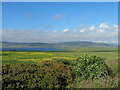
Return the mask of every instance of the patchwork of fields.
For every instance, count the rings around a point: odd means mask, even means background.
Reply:
[[[103,79],[103,78],[91,81],[91,79],[83,80],[85,79],[78,78],[75,80],[73,84],[70,84],[66,87],[80,88],[93,87],[91,88],[96,87],[94,88],[99,87],[106,87],[104,88],[112,87],[116,87],[117,83],[118,67],[118,55],[117,48],[97,47],[91,47],[93,48],[87,47],[82,47],[78,48],[74,48],[74,50],[72,51],[48,51],[50,52],[46,51],[39,52],[31,51],[32,52],[24,51],[5,51],[1,52],[2,62],[3,66],[4,64],[8,64],[12,66],[13,66],[18,63],[23,63],[21,64],[30,63],[41,63],[45,61],[53,61],[58,62],[63,61],[67,61],[72,63],[73,62],[78,58],[81,56],[86,56],[84,55],[93,56],[98,56],[104,59],[105,62],[107,66],[111,69],[114,76],[115,76],[114,78],[110,77],[108,77],[105,79]],[[106,82],[107,79],[107,86],[102,85],[102,84]],[[104,82],[102,83],[101,84],[102,80],[104,80]],[[92,86],[90,85],[92,82]],[[112,82],[113,84],[111,87]],[[85,85],[82,84],[84,83]],[[97,86],[96,84],[97,82]],[[81,81],[83,82],[80,82]]]
[[[32,52],[26,51],[5,51],[1,52],[3,62],[2,60],[3,65],[4,64],[13,64],[19,62],[23,63],[27,61],[30,62],[39,62],[45,60],[52,60],[63,59],[72,60],[76,59],[81,56],[88,55],[93,55],[100,56],[100,57],[105,59],[108,60],[117,59],[118,57],[118,53],[116,48],[106,48],[102,47],[96,48],[97,47],[93,48],[95,47],[89,48],[90,47],[86,48],[88,47],[82,47],[80,48],[76,48],[72,51],[59,51],[43,52],[45,51],[40,52],[36,52],[32,51],[34,52],[30,51]]]

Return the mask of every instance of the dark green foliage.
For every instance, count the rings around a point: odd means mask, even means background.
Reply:
[[[50,61],[44,61],[38,64],[34,64],[30,63],[26,64],[16,64],[13,66],[7,65],[3,65],[3,71],[2,69],[3,74],[2,74],[3,76],[2,81],[3,81],[2,83],[3,89],[8,88],[25,88],[23,89],[28,88],[65,88],[70,82],[71,84],[75,77],[75,76],[73,72],[73,68],[65,65],[66,64],[60,63],[58,63]]]
[[[88,78],[92,78],[92,79],[96,77],[100,77],[110,75],[111,73],[111,71],[106,64],[105,65],[104,59],[101,58],[96,56],[86,56],[88,55],[80,57],[76,60],[75,65],[75,67],[76,71],[75,71],[77,75],[80,75],[86,78],[87,79]]]
[[[55,58],[52,60],[56,60],[56,62],[65,64],[66,65],[71,65],[72,64],[71,61],[63,58]]]

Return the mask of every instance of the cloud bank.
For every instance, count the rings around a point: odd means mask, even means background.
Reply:
[[[94,26],[86,27],[79,29],[73,28],[75,29],[66,28],[62,30],[20,30],[10,29],[6,29],[2,30],[2,41],[17,42],[61,42],[78,41],[91,41],[100,42],[113,43],[117,43],[118,41],[118,25],[111,25],[111,26],[105,23],[102,23],[97,26]]]

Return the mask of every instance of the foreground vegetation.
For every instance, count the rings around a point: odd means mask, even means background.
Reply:
[[[9,51],[3,51],[2,54],[2,60],[3,66],[2,64],[3,70],[2,68],[3,76],[3,84],[2,84],[4,89],[7,88],[117,88],[118,86],[118,58],[117,49],[113,48],[86,48],[82,48],[78,49],[78,48],[73,51],[67,51],[61,52],[63,51],[55,52],[29,52]]]

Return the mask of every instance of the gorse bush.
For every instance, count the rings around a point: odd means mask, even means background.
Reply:
[[[66,65],[73,65],[72,61],[62,58],[56,58],[52,59],[59,63],[62,63]]]
[[[39,63],[26,63],[22,64],[22,63],[11,65],[13,66],[6,64],[2,65],[2,85],[3,89],[10,88],[14,88],[14,89],[18,88],[22,89],[31,88],[41,88],[39,89],[46,88],[60,88],[72,87],[78,84],[77,88],[80,87],[81,87],[86,84],[81,80],[86,81],[87,81],[86,86],[89,82],[89,79],[91,82],[94,81],[96,85],[98,82],[96,84],[96,80],[101,80],[100,83],[103,81],[97,77],[103,78],[107,78],[105,76],[109,77],[109,76],[113,74],[106,64],[104,60],[104,59],[101,58],[96,56],[89,56],[85,55],[87,56],[82,56],[73,61],[61,58],[55,58],[54,61],[42,61]],[[114,78],[108,78],[111,80],[107,81],[108,80],[104,81],[104,83],[108,82],[108,84],[108,85],[112,85],[112,83],[109,83]],[[74,85],[73,86],[69,86],[72,85]],[[116,85],[115,83],[114,85]],[[92,86],[92,83],[91,84]]]
[[[64,88],[70,83],[72,83],[75,77],[75,74],[73,72],[73,68],[65,65],[65,64],[53,62],[51,61],[44,61],[38,64],[34,64],[30,63],[26,64],[15,64],[15,65],[11,67],[10,65],[3,65],[2,70],[3,73],[2,74],[3,77],[2,80],[3,81],[2,84],[3,89],[8,88],[24,88],[22,89],[29,88]]]
[[[80,76],[80,75],[86,78],[87,80],[87,78],[91,78],[92,79],[96,77],[100,77],[104,76],[111,75],[111,71],[106,64],[105,65],[104,59],[101,58],[96,56],[90,56],[84,55],[86,56],[82,56],[77,59],[75,63],[75,73]]]

